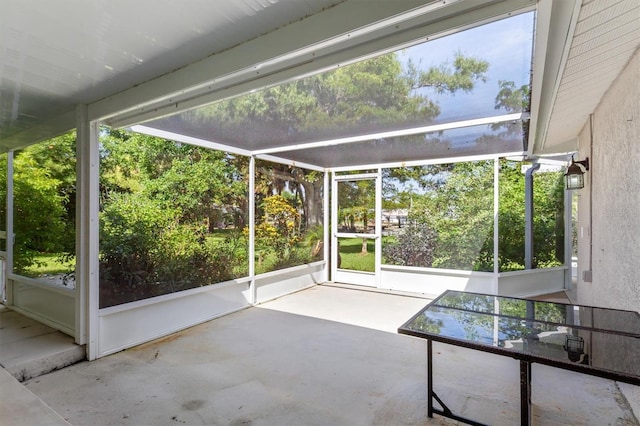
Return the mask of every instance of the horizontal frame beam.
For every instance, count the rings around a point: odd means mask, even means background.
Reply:
[[[528,118],[528,113],[515,113],[512,114],[476,119],[454,122],[425,126],[411,128],[349,137],[302,143],[253,151],[253,155],[269,154],[299,150],[317,148],[347,144],[366,141],[389,138],[431,133],[480,125],[485,125],[520,120]]]

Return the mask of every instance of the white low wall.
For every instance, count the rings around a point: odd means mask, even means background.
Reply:
[[[382,288],[392,290],[412,292],[433,295],[437,295],[449,289],[454,290],[489,293],[493,293],[494,274],[490,272],[461,271],[444,269],[428,268],[407,267],[388,265],[382,265],[381,272],[381,278]]]
[[[324,271],[326,266],[326,262],[322,261],[290,268],[284,270],[271,272],[255,276],[256,296],[256,303],[262,303],[318,284],[324,281]]]
[[[363,286],[372,287],[376,287],[376,275],[372,272],[354,271],[350,270],[338,269],[335,273],[333,281],[338,282],[346,283]]]
[[[75,321],[75,290],[56,286],[40,282],[35,279],[10,274],[7,285],[12,286],[13,296],[13,302],[11,309],[71,336],[74,337]]]
[[[566,267],[555,267],[557,268],[538,269],[500,273],[498,280],[498,294],[506,296],[521,297],[526,297],[556,292],[564,290],[565,274],[568,268]]]
[[[105,356],[170,334],[207,321],[251,306],[251,298],[250,277],[237,280],[221,283],[102,309],[99,310],[99,321],[97,357]],[[323,281],[326,262],[322,261],[255,276],[256,303],[261,303],[317,284]]]
[[[99,338],[97,352],[97,357],[101,357],[178,331],[212,319],[250,306],[249,287],[249,279],[243,282],[235,281],[217,284],[107,308],[99,309]]]
[[[561,267],[509,272],[497,274],[497,288],[495,288],[495,273],[487,272],[463,271],[429,268],[423,268],[382,265],[381,288],[392,290],[412,292],[433,295],[438,295],[447,290],[454,290],[494,294],[517,297],[526,297],[556,292],[564,290],[567,267]]]

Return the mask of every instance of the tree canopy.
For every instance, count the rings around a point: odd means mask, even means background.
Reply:
[[[428,125],[441,111],[431,95],[436,93],[464,91],[472,91],[478,81],[486,81],[489,63],[481,59],[465,56],[460,52],[456,52],[451,64],[443,64],[422,69],[419,63],[409,60],[404,65],[397,52],[365,60],[333,70],[269,88],[194,110],[187,118],[194,122],[201,123],[211,130],[211,136],[218,140],[241,141],[265,141],[276,145],[282,141],[293,140],[302,141],[348,134],[359,134],[369,132],[374,128],[379,130],[419,124]]]

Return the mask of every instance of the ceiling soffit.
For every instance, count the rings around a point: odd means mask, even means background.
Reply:
[[[548,8],[553,20],[565,22],[554,22],[555,40],[551,31],[546,51],[547,66],[535,68],[541,62],[540,58],[534,58],[534,69],[538,76],[534,75],[533,87],[540,87],[538,95],[543,98],[536,109],[532,108],[532,125],[535,129],[535,143],[531,147],[532,155],[544,155],[577,150],[577,137],[603,96],[640,46],[640,3],[636,0],[625,0],[614,2],[607,0],[585,0],[581,2],[541,2],[540,9]]]

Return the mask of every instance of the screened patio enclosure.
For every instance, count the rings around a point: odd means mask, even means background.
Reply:
[[[451,289],[524,296],[558,291],[570,287],[571,198],[561,185],[566,156],[529,159],[531,88],[536,20],[535,7],[515,0],[506,7],[480,9],[444,26],[440,21],[380,34],[354,47],[337,40],[330,55],[311,62],[298,61],[276,72],[268,61],[224,77],[190,98],[143,111],[134,106],[92,121],[86,104],[77,107],[77,174],[78,200],[74,254],[77,259],[74,280],[88,285],[53,286],[35,272],[26,274],[13,268],[15,242],[6,240],[10,267],[7,294],[13,305],[74,336],[79,343],[89,343],[88,358],[100,357],[222,315],[327,281],[435,295]],[[7,157],[7,233],[12,236],[23,218],[14,207],[14,178],[28,149],[10,151]],[[60,302],[44,303],[54,297]]]
[[[234,301],[223,309],[231,310],[248,303],[259,303],[327,280],[386,289],[436,294],[448,288],[516,295],[531,295],[561,290],[567,286],[568,270],[563,252],[567,245],[565,224],[570,224],[565,208],[559,164],[552,161],[536,174],[550,183],[534,198],[546,206],[537,223],[552,222],[546,233],[554,252],[538,266],[525,268],[524,164],[512,159],[526,152],[534,12],[527,11],[424,42],[410,42],[387,52],[371,54],[323,71],[132,126],[131,130],[175,143],[224,152],[227,158],[244,159],[248,170],[237,182],[246,182],[247,200],[233,206],[247,205],[246,222],[223,225],[228,232],[243,231],[246,238],[246,267],[228,279],[205,288],[209,294],[223,292]],[[518,212],[502,212],[502,226],[500,201],[515,195]],[[488,52],[483,46],[496,45],[506,36],[519,37],[507,47]],[[384,219],[389,210],[405,211],[404,225]],[[108,314],[129,306],[117,300],[100,307]],[[305,234],[320,224],[324,231],[305,247]],[[292,211],[273,211],[279,196]],[[100,289],[116,287],[101,274]],[[518,179],[520,191],[511,189],[509,179]]]
[[[542,260],[541,253],[530,254],[539,260],[534,276],[525,264],[524,184],[521,191],[501,195],[518,197],[520,222],[501,225],[505,235],[521,243],[515,258],[500,246],[500,179],[517,169],[523,184],[525,172],[510,158],[524,155],[526,147],[535,12],[525,10],[444,36],[409,42],[385,52],[375,52],[324,71],[132,126],[136,132],[252,158],[259,162],[271,162],[271,179],[280,181],[280,188],[273,187],[263,197],[283,192],[293,194],[303,219],[321,206],[317,199],[309,210],[306,199],[322,193],[329,197],[324,207],[325,241],[326,278],[333,281],[434,294],[451,287],[518,295],[548,292],[566,286],[565,237],[564,201],[558,199],[559,162],[550,161],[537,175],[545,174],[547,193],[536,196],[547,204],[544,221],[554,223],[544,238],[554,240],[553,254]],[[307,194],[314,185],[300,185],[300,176],[314,176],[308,180],[316,182],[314,194]],[[399,211],[403,223],[392,223],[389,215],[390,211]],[[406,234],[421,232],[422,242],[409,241]],[[254,177],[266,168],[259,164],[253,168]],[[510,44],[501,47],[500,39],[512,37]],[[252,211],[261,209],[259,196]],[[257,216],[256,225],[264,224],[265,218]],[[477,201],[472,207],[463,205],[472,199]],[[320,186],[321,174],[327,180]]]

